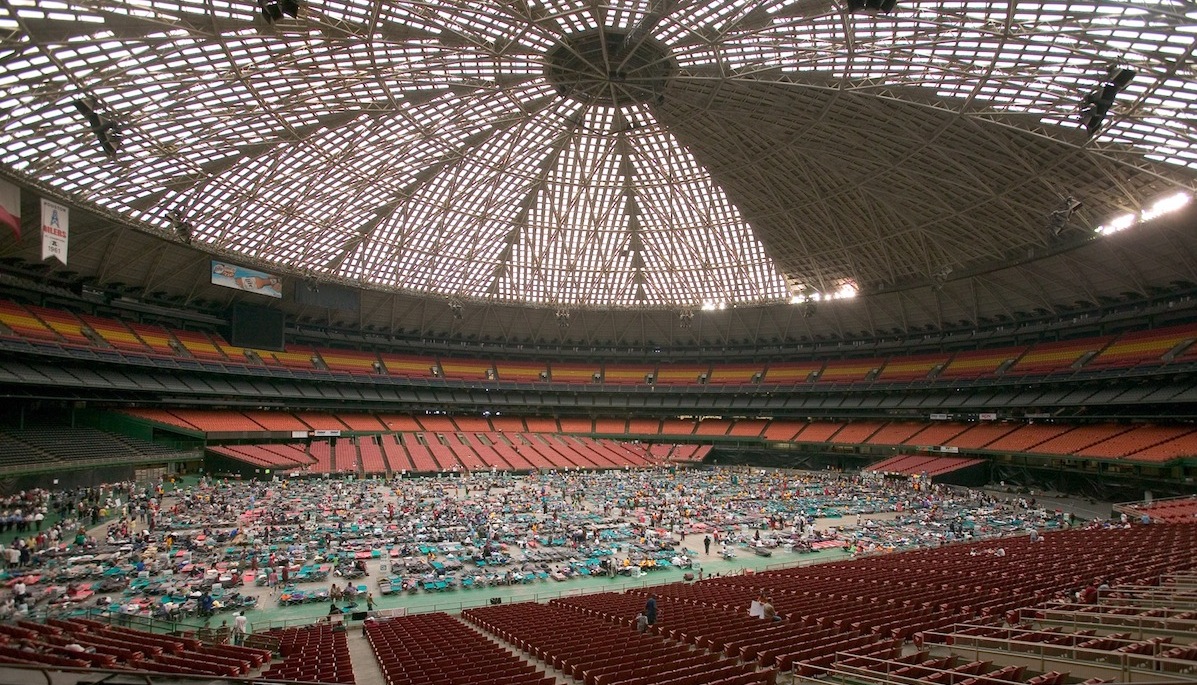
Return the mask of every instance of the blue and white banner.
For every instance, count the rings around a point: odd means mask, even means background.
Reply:
[[[41,207],[42,259],[57,258],[63,265],[67,265],[68,253],[69,225],[69,211],[67,207],[42,198]]]
[[[212,259],[211,280],[212,284],[268,296],[275,298],[282,298],[281,280],[279,276],[242,267],[218,261]]]

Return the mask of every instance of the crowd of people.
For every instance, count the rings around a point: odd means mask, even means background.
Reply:
[[[787,555],[841,547],[853,554],[871,554],[972,538],[1014,534],[1060,525],[1066,517],[1025,500],[999,498],[982,491],[931,484],[924,479],[889,479],[877,475],[734,468],[703,468],[690,470],[617,470],[604,472],[476,473],[452,477],[382,480],[292,479],[228,481],[203,478],[165,494],[160,485],[121,484],[67,492],[26,494],[7,504],[13,509],[53,512],[57,520],[44,531],[25,530],[13,547],[20,558],[8,578],[22,578],[20,598],[11,584],[0,612],[79,611],[103,603],[123,614],[211,615],[223,609],[243,611],[254,606],[237,592],[247,586],[266,586],[280,604],[321,601],[375,604],[372,585],[384,578],[365,579],[365,559],[381,565],[395,591],[437,591],[480,584],[514,584],[589,575],[638,575],[662,568],[690,567],[695,556],[775,551]],[[109,522],[99,529],[87,527],[106,514]]]

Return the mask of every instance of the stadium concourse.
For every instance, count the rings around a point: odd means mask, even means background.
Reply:
[[[870,669],[916,666],[938,683],[966,664],[937,653],[957,623],[1005,648],[1023,642],[1046,601],[1051,611],[1105,611],[1141,625],[1121,599],[1177,589],[1177,575],[1197,565],[1197,525],[1153,523],[1148,508],[1135,519],[1086,502],[933,485],[928,479],[739,468],[651,469],[580,473],[488,474],[385,480],[302,478],[255,481],[184,480],[173,488],[100,493],[114,518],[53,546],[35,534],[28,563],[7,570],[0,663],[116,667],[173,675],[255,676],[312,682],[436,682],[436,668],[472,674],[479,658],[507,670],[497,682],[637,682],[656,673],[658,682],[749,683],[835,673],[841,660]],[[1186,673],[1197,667],[1197,652],[1164,653],[1197,639],[1193,611],[1147,611],[1170,620],[1167,637],[1110,637],[1108,652],[1151,661],[1118,668]],[[631,626],[652,592],[661,619],[642,636]],[[1039,683],[1026,665],[993,681]],[[990,664],[967,675],[978,679],[1008,666],[989,654]],[[780,619],[767,625],[757,616],[764,602]],[[1155,503],[1165,513],[1182,511],[1189,501]],[[249,637],[234,631],[243,612]],[[1081,682],[1055,670],[1059,682]],[[476,649],[484,657],[456,660]],[[76,521],[47,522],[72,528]]]

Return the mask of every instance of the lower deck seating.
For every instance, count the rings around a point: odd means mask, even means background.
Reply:
[[[388,685],[431,685],[436,683],[467,682],[487,683],[491,685],[553,685],[555,679],[454,618],[444,613],[433,613],[376,621],[367,621],[365,631]]]
[[[311,626],[270,630],[265,633],[278,639],[283,660],[281,664],[273,665],[262,674],[261,678],[326,683],[355,683],[347,636],[344,631],[336,631],[328,624]]]

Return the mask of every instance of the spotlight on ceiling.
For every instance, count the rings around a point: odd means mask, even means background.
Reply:
[[[1076,211],[1082,207],[1082,202],[1069,195],[1063,199],[1060,207],[1050,213],[1048,219],[1049,228],[1051,232],[1052,236],[1057,236],[1066,228]]]
[[[897,0],[848,0],[848,7],[850,12],[871,13],[891,13],[896,6]]]
[[[167,211],[167,217],[173,230],[185,244],[191,244],[193,231],[193,226],[181,209],[175,208]]]
[[[1132,81],[1136,74],[1134,70],[1128,67],[1115,65],[1108,70],[1106,78],[1099,84],[1097,88],[1085,97],[1080,108],[1080,119],[1090,137],[1095,135],[1100,129],[1108,112],[1121,90]]]
[[[101,147],[107,156],[115,158],[121,146],[122,141],[120,129],[118,125],[110,121],[96,110],[95,102],[81,99],[74,102],[75,107],[87,120],[92,131],[96,136]]]
[[[258,0],[258,6],[264,19],[269,23],[281,20],[285,16],[296,18],[299,10],[299,5],[297,0]]]

